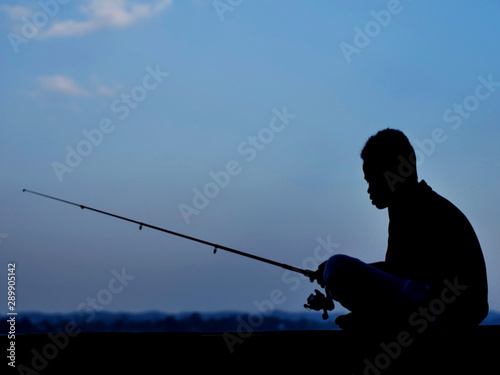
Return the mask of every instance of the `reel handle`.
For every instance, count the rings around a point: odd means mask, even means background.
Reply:
[[[304,304],[304,307],[309,310],[311,309],[317,311],[323,310],[322,318],[325,320],[328,319],[328,311],[333,310],[335,306],[333,300],[328,296],[326,296],[322,293],[319,290],[315,289],[315,293],[312,293],[307,299],[307,304]]]

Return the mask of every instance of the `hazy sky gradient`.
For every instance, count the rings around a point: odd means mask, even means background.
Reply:
[[[375,210],[368,199],[359,154],[367,138],[382,128],[392,127],[403,130],[420,153],[419,174],[436,191],[457,205],[470,219],[480,239],[488,267],[491,309],[500,310],[499,263],[500,226],[498,193],[500,186],[499,146],[500,90],[500,31],[498,2],[416,1],[345,1],[245,0],[230,10],[211,0],[133,1],[81,1],[44,9],[35,1],[4,1],[0,6],[2,84],[0,88],[1,159],[0,252],[5,274],[9,260],[17,263],[18,311],[37,310],[55,312],[74,311],[90,298],[99,298],[105,311],[200,311],[239,310],[253,312],[278,293],[272,308],[299,312],[314,286],[304,279],[275,267],[220,251],[214,256],[211,248],[72,207],[21,192],[25,187],[301,267],[326,254],[317,238],[335,244],[335,251],[373,262],[384,258],[387,238],[387,212]],[[214,197],[186,222],[178,206],[193,206],[194,190],[207,187]],[[106,294],[115,271],[123,271],[134,277],[120,292]],[[214,192],[211,174],[226,169],[229,162],[235,173],[225,187]],[[53,162],[66,164],[73,161],[72,171],[56,175]],[[25,22],[35,20],[40,26],[34,37]],[[275,116],[285,110],[291,117],[271,122]],[[74,151],[85,154],[80,158],[66,156]],[[93,146],[82,131],[93,135]],[[346,55],[346,43],[356,51]]]

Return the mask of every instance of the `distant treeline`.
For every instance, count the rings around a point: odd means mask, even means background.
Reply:
[[[43,317],[18,316],[16,323],[16,334],[64,332],[68,323],[75,324],[83,332],[228,332],[235,331],[242,326],[250,326],[253,331],[302,330],[314,330],[335,329],[331,322],[324,322],[307,319],[303,317],[292,318],[269,316],[255,322],[255,317],[243,314],[238,314],[216,317],[208,317],[198,313],[194,313],[183,316],[169,315],[158,318],[145,318],[141,319],[131,315],[124,314],[108,315],[101,317],[97,316],[89,323],[80,317],[70,317],[62,315],[48,315]],[[0,332],[7,332],[9,327],[7,322],[4,318],[0,323]]]

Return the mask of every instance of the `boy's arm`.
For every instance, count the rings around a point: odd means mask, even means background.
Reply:
[[[368,264],[382,271],[387,272],[386,270],[386,266],[385,261],[381,261]]]

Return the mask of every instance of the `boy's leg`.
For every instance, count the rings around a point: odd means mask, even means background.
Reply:
[[[368,312],[376,310],[383,304],[395,305],[404,300],[408,301],[421,302],[425,301],[427,287],[424,283],[407,280],[401,278],[382,271],[355,258],[344,255],[335,255],[328,260],[325,266],[324,273],[324,278],[326,285],[326,290],[333,299],[339,302],[348,309],[354,312]]]

